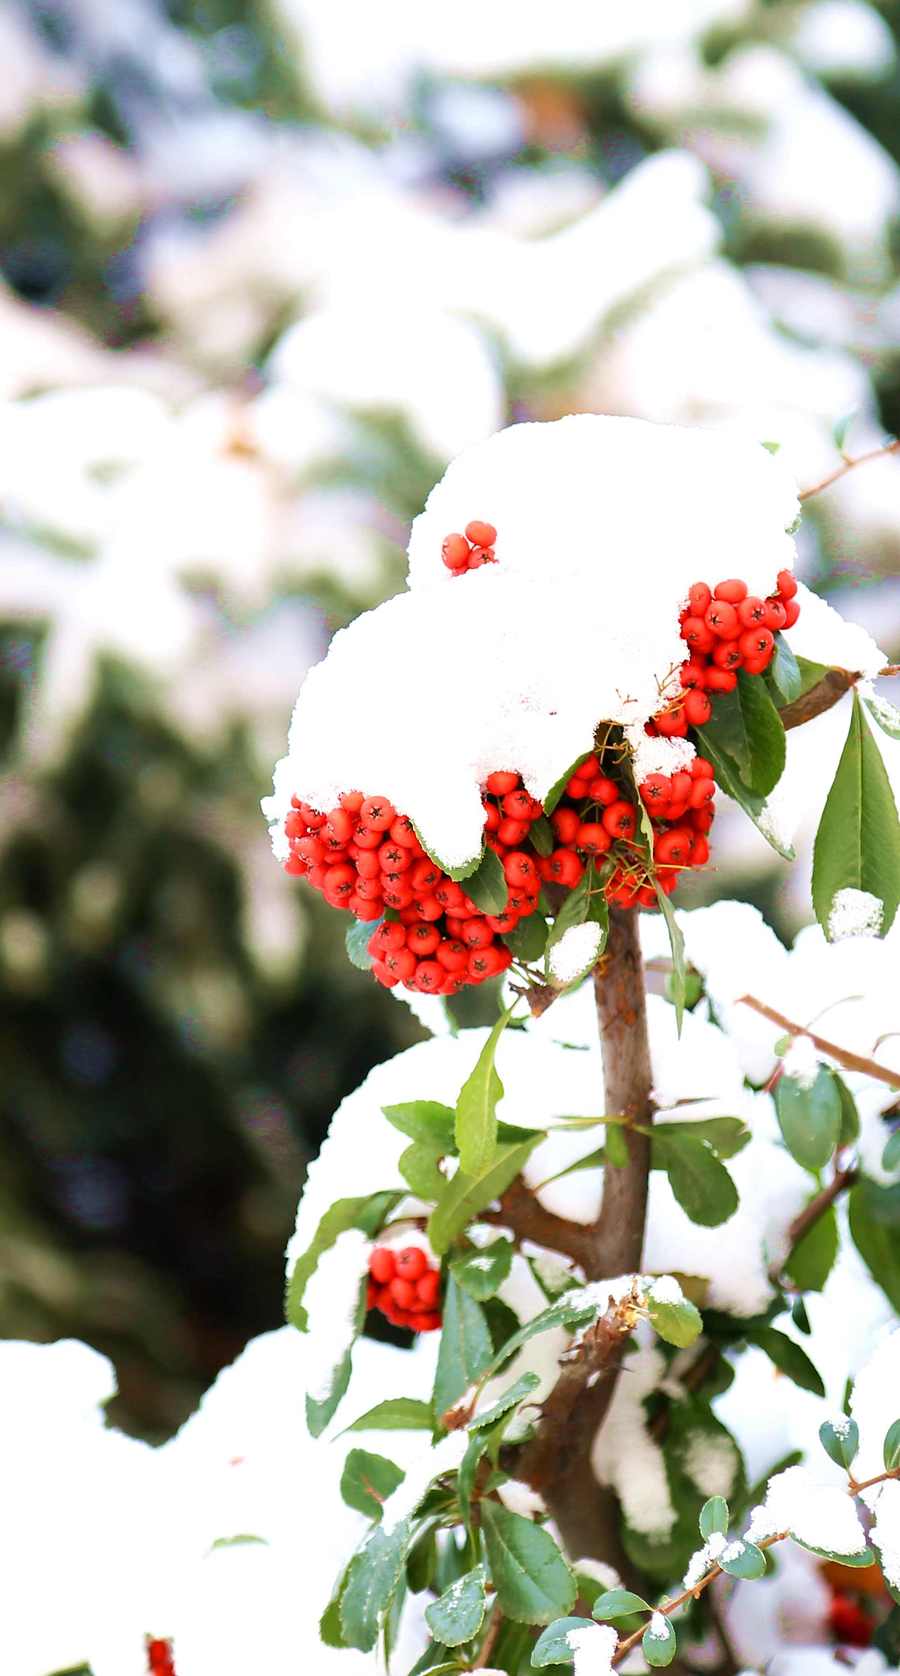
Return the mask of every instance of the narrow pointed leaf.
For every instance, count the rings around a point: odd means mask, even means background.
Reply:
[[[446,1184],[428,1223],[428,1236],[433,1249],[439,1256],[445,1252],[459,1233],[483,1210],[501,1195],[519,1173],[530,1154],[544,1137],[538,1131],[526,1140],[510,1144],[499,1144],[491,1162],[479,1175],[470,1176],[460,1169]]]
[[[492,1359],[493,1345],[483,1310],[459,1285],[451,1271],[447,1284],[443,1310],[443,1322],[433,1395],[433,1407],[437,1417],[442,1416],[483,1373]]]
[[[306,1286],[323,1253],[334,1245],[340,1234],[352,1228],[358,1228],[370,1236],[376,1232],[403,1195],[396,1191],[383,1191],[362,1197],[348,1198],[336,1201],[322,1217],[312,1243],[293,1266],[286,1290],[285,1313],[288,1323],[305,1332],[307,1325],[307,1314],[302,1302]]]
[[[883,904],[882,936],[891,928],[900,898],[900,823],[890,782],[879,750],[869,728],[858,695],[854,692],[851,719],[846,742],[824,809],[815,842],[812,889],[815,913],[827,937],[835,895],[841,890],[852,889],[869,893]]]
[[[747,1337],[767,1354],[775,1366],[801,1388],[821,1397],[825,1397],[825,1389],[821,1377],[805,1351],[792,1339],[777,1329],[766,1327],[749,1332]]]
[[[460,1159],[460,1170],[469,1176],[476,1177],[489,1166],[495,1154],[497,1139],[496,1106],[503,1094],[503,1085],[495,1067],[495,1055],[500,1038],[511,1016],[510,1008],[498,1019],[484,1045],[473,1070],[461,1089],[456,1106],[455,1137]]]
[[[433,1430],[433,1415],[430,1404],[408,1397],[385,1400],[367,1411],[344,1430],[348,1432],[368,1430]]]

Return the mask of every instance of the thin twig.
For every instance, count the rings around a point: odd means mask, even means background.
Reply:
[[[788,1267],[796,1249],[804,1237],[841,1194],[856,1182],[859,1171],[853,1166],[837,1171],[833,1178],[806,1206],[793,1220],[788,1228],[789,1252],[783,1263],[775,1265],[770,1270],[770,1278],[776,1285]]]
[[[495,1605],[476,1663],[470,1667],[474,1670],[487,1668],[500,1632],[503,1622],[503,1615],[499,1607]]]
[[[900,439],[894,439],[888,443],[853,458],[844,457],[842,464],[813,486],[799,492],[798,498],[802,503],[826,489],[849,472],[859,466],[889,455],[900,450]]]
[[[820,1053],[833,1060],[846,1069],[862,1073],[895,1089],[900,1089],[900,1073],[882,1065],[871,1059],[848,1050],[800,1025],[752,995],[746,994],[737,998],[739,1004],[744,1004],[792,1036],[808,1036]]]

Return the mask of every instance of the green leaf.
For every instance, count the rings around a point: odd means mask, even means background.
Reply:
[[[455,1647],[471,1640],[478,1632],[483,1621],[487,1604],[484,1566],[478,1565],[453,1583],[439,1598],[426,1607],[425,1616],[433,1637],[444,1646]]]
[[[440,1154],[424,1143],[414,1142],[402,1152],[399,1161],[399,1172],[415,1196],[427,1202],[437,1202],[447,1181],[437,1165]]]
[[[443,1323],[433,1391],[433,1406],[436,1416],[441,1417],[483,1373],[492,1359],[493,1348],[487,1323],[481,1307],[460,1287],[451,1271],[448,1278],[443,1309]]]
[[[713,1534],[727,1535],[730,1517],[728,1504],[724,1497],[717,1495],[710,1498],[704,1503],[699,1516],[699,1527],[701,1535],[706,1542]]]
[[[900,1129],[896,1129],[888,1139],[885,1145],[882,1156],[882,1167],[887,1173],[900,1168]]]
[[[364,1279],[360,1284],[360,1291],[354,1322],[350,1328],[351,1336],[350,1343],[334,1367],[329,1387],[324,1397],[317,1397],[307,1394],[305,1401],[305,1409],[308,1431],[313,1438],[318,1438],[332,1419],[348,1388],[352,1369],[352,1352],[354,1343],[364,1323],[366,1308],[366,1283]]]
[[[539,1379],[536,1373],[528,1372],[519,1377],[496,1402],[483,1412],[472,1419],[468,1428],[472,1431],[491,1427],[502,1417],[520,1404],[539,1385]]]
[[[677,1640],[675,1631],[669,1619],[654,1612],[653,1618],[644,1633],[641,1642],[642,1651],[647,1664],[653,1667],[663,1667],[670,1664],[674,1658],[677,1650]]]
[[[650,1323],[660,1338],[679,1348],[686,1348],[696,1340],[702,1330],[702,1319],[695,1305],[686,1298],[677,1303],[656,1302],[651,1291],[648,1297],[648,1310]]]
[[[801,696],[818,685],[830,671],[829,667],[818,662],[809,660],[798,654],[797,662],[801,677]]]
[[[822,1291],[836,1259],[839,1245],[839,1235],[836,1211],[832,1204],[822,1213],[793,1248],[784,1267],[788,1276],[801,1291]]]
[[[775,1328],[766,1327],[749,1332],[746,1337],[765,1352],[776,1367],[802,1389],[810,1391],[821,1397],[825,1397],[825,1389],[821,1377],[805,1351],[792,1339]]]
[[[765,1555],[761,1549],[753,1543],[738,1539],[719,1556],[717,1562],[727,1574],[745,1580],[754,1580],[763,1576],[767,1570]]]
[[[886,1471],[894,1471],[900,1464],[900,1418],[891,1424],[885,1436],[883,1452],[884,1463]]]
[[[845,1554],[815,1546],[799,1537],[793,1529],[790,1533],[792,1539],[808,1551],[824,1559],[837,1562],[845,1566],[862,1569],[867,1568],[875,1563],[875,1556],[871,1548],[867,1547],[850,1554]]]
[[[550,855],[555,847],[556,842],[552,827],[546,815],[540,815],[530,826],[528,836],[530,843],[541,857],[546,857]]]
[[[512,1261],[513,1243],[502,1236],[485,1247],[471,1251],[451,1263],[452,1271],[460,1285],[477,1301],[481,1302],[495,1295],[509,1274]]]
[[[586,869],[580,881],[566,896],[554,920],[547,942],[547,952],[559,943],[568,930],[584,923],[588,918],[590,869]]]
[[[896,1312],[900,1313],[900,1184],[882,1187],[865,1178],[855,1184],[849,1195],[849,1224],[852,1238],[877,1284],[882,1288]]]
[[[730,694],[715,694],[712,717],[702,730],[704,739],[711,738],[721,754],[729,759],[746,791],[758,797],[767,796],[778,782],[784,769],[786,748],[784,727],[767,689],[765,683],[740,671],[737,686]]]
[[[557,806],[569,780],[592,752],[587,750],[577,758],[553,785],[542,800],[545,813],[549,817]]]
[[[345,943],[347,955],[354,966],[363,971],[371,970],[373,958],[368,949],[369,942],[385,916],[381,916],[377,921],[355,921],[345,932]]]
[[[483,1046],[473,1070],[461,1089],[456,1105],[455,1136],[460,1158],[460,1170],[469,1177],[477,1177],[489,1167],[496,1153],[497,1137],[496,1107],[503,1094],[503,1085],[495,1067],[495,1054],[501,1036],[511,1016],[511,1007],[500,1016]]]
[[[499,915],[505,911],[508,899],[508,886],[502,864],[494,851],[486,847],[481,861],[476,871],[467,877],[465,888],[467,896],[486,914]]]
[[[781,632],[775,634],[775,649],[766,675],[777,691],[776,703],[786,705],[799,698],[803,685],[803,680],[796,656]]]
[[[407,1585],[410,1592],[415,1594],[431,1588],[434,1578],[437,1558],[436,1523],[423,1525],[411,1546],[408,1553],[406,1564]]]
[[[859,1443],[859,1432],[855,1421],[846,1417],[839,1426],[825,1420],[819,1427],[819,1437],[823,1447],[831,1460],[841,1467],[849,1470],[858,1451]]]
[[[360,1449],[351,1449],[347,1455],[340,1483],[341,1497],[347,1505],[377,1521],[382,1518],[382,1505],[404,1479],[406,1473],[387,1457]]]
[[[882,731],[894,740],[900,739],[900,710],[879,695],[874,693],[864,697],[863,702],[867,711]]]
[[[396,1191],[381,1191],[368,1196],[342,1199],[335,1202],[323,1216],[311,1244],[293,1266],[286,1290],[285,1313],[287,1322],[302,1331],[307,1331],[307,1314],[302,1302],[306,1286],[324,1252],[333,1246],[341,1233],[353,1228],[359,1228],[370,1237],[380,1229],[389,1213],[404,1195]]]
[[[499,1145],[488,1167],[475,1177],[460,1170],[447,1182],[428,1223],[428,1238],[435,1253],[442,1256],[454,1239],[477,1215],[502,1194],[519,1173],[530,1154],[544,1137],[538,1131],[525,1141]]]
[[[798,1163],[812,1171],[818,1171],[829,1161],[838,1143],[842,1113],[840,1092],[830,1070],[820,1065],[813,1085],[806,1086],[794,1077],[782,1074],[776,1086],[775,1096],[776,1113],[786,1146]]]
[[[363,1652],[369,1652],[374,1648],[381,1618],[386,1611],[403,1572],[410,1535],[410,1521],[404,1520],[389,1533],[377,1525],[350,1563],[340,1603],[340,1622],[346,1644]]]
[[[860,1131],[860,1120],[855,1100],[843,1079],[836,1071],[832,1070],[832,1074],[837,1085],[841,1100],[842,1111],[839,1144],[841,1148],[851,1145],[858,1139]]]
[[[371,1430],[387,1431],[392,1430],[433,1430],[433,1414],[430,1404],[406,1397],[385,1400],[371,1408],[344,1430],[348,1432]]]
[[[709,1147],[701,1141],[682,1134],[675,1138],[668,1138],[665,1132],[669,1125],[663,1124],[653,1130],[652,1151],[653,1166],[666,1170],[674,1196],[689,1218],[700,1225],[712,1227],[720,1225],[732,1216],[738,1205],[738,1194],[731,1176]]]
[[[534,912],[525,918],[521,919],[511,932],[505,934],[503,939],[516,959],[527,964],[534,964],[544,956],[548,933],[547,923],[540,912]]]
[[[807,1336],[811,1334],[812,1329],[805,1303],[801,1295],[794,1298],[791,1308],[791,1318],[794,1325]]]
[[[325,1645],[333,1648],[342,1649],[347,1646],[342,1629],[340,1615],[340,1602],[346,1584],[349,1566],[342,1570],[337,1580],[330,1599],[320,1618],[319,1625],[320,1638]]]
[[[814,911],[827,937],[834,896],[844,888],[868,892],[883,903],[882,935],[886,934],[893,922],[900,899],[900,822],[883,760],[869,728],[858,696],[854,691],[852,713],[846,742],[815,839],[812,888]]]
[[[709,727],[695,729],[700,742],[702,752],[713,765],[717,785],[743,809],[769,844],[784,860],[795,860],[795,852],[792,845],[780,839],[773,825],[764,797],[753,792],[743,783],[737,765],[709,734]]]
[[[576,1589],[574,1576],[557,1544],[546,1529],[490,1500],[481,1503],[482,1526],[490,1569],[500,1610],[513,1621],[531,1624],[548,1624],[555,1616],[567,1614],[574,1604]]]
[[[591,1619],[574,1616],[567,1616],[554,1621],[542,1632],[533,1649],[531,1659],[532,1666],[538,1668],[573,1663],[574,1654],[568,1640],[569,1632],[592,1627]]]
[[[737,1155],[750,1142],[751,1134],[743,1120],[737,1117],[725,1116],[705,1119],[689,1119],[658,1122],[650,1132],[654,1137],[663,1132],[668,1137],[682,1136],[705,1143],[717,1158],[727,1159]]]
[[[672,967],[669,979],[671,1000],[675,1008],[677,1028],[680,1035],[687,996],[687,966],[683,936],[670,900],[661,889],[658,879],[654,874],[653,881],[659,907],[665,921],[669,939]]]
[[[568,1294],[564,1294],[559,1300],[524,1324],[510,1337],[496,1354],[487,1372],[490,1377],[534,1336],[560,1326],[570,1330],[586,1325],[598,1314],[596,1304],[567,1302]]]
[[[445,1154],[455,1153],[455,1112],[451,1107],[432,1101],[421,1100],[382,1107],[383,1114],[391,1125],[415,1141],[421,1142]]]
[[[601,1594],[595,1601],[593,1608],[593,1616],[596,1621],[613,1621],[644,1611],[652,1610],[649,1604],[640,1596],[624,1588],[617,1588]]]

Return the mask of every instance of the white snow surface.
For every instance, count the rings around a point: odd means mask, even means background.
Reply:
[[[789,1531],[806,1544],[838,1554],[854,1554],[862,1551],[867,1542],[852,1496],[836,1485],[819,1483],[808,1468],[798,1465],[787,1469],[769,1481],[764,1504],[753,1510],[747,1533],[749,1540],[756,1541],[783,1531]]]
[[[612,1669],[612,1658],[618,1643],[618,1633],[611,1624],[576,1627],[565,1635],[568,1646],[574,1655],[574,1676],[607,1676]]]
[[[831,941],[841,941],[848,937],[859,936],[878,937],[884,918],[884,905],[881,899],[866,891],[848,887],[836,892],[828,918],[828,933]]]
[[[591,740],[600,720],[639,724],[657,712],[684,654],[677,617],[692,582],[721,580],[722,541],[728,530],[728,569],[762,595],[772,590],[778,570],[792,565],[796,492],[786,467],[757,444],[712,433],[595,415],[574,415],[556,422],[513,425],[458,455],[415,521],[410,542],[410,592],[388,601],[335,636],[326,658],[306,676],[291,723],[288,754],[276,767],[274,796],[263,801],[276,847],[284,852],[281,826],[293,793],[326,810],[349,788],[386,796],[415,821],[428,848],[449,866],[462,866],[480,853],[483,822],[480,787],[493,768],[518,769],[531,793],[540,798]],[[441,541],[476,517],[497,527],[496,564],[453,578],[441,562]],[[397,681],[423,682],[415,701],[397,705]],[[476,659],[477,679],[460,679],[460,656]]]
[[[782,1060],[784,1073],[805,1088],[811,1088],[817,1077],[820,1063],[817,1049],[809,1036],[802,1033],[793,1038]]]
[[[587,922],[582,925],[571,927],[549,952],[549,966],[552,977],[559,984],[565,986],[592,967],[596,960],[603,935],[602,927],[593,922]]]
[[[324,1252],[307,1285],[303,1301],[308,1315],[309,1348],[306,1354],[311,1365],[307,1377],[309,1395],[321,1400],[329,1393],[335,1371],[353,1337],[354,1323],[359,1304],[360,1284],[367,1272],[371,1243],[359,1229],[347,1229],[339,1235],[333,1246]]]

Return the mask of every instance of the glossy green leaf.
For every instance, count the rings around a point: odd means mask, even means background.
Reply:
[[[544,1332],[561,1326],[571,1331],[588,1324],[597,1314],[597,1305],[589,1303],[567,1302],[570,1293],[564,1293],[556,1302],[524,1324],[510,1337],[496,1354],[488,1371],[491,1376],[532,1338]],[[578,1288],[574,1294],[577,1300]]]
[[[381,1107],[384,1115],[391,1125],[411,1139],[433,1147],[444,1154],[455,1153],[455,1113],[453,1108],[434,1101],[420,1100]]]
[[[340,1483],[341,1497],[347,1505],[377,1521],[382,1518],[382,1505],[404,1479],[406,1473],[387,1457],[361,1449],[351,1449],[347,1455]]]
[[[433,1430],[433,1414],[430,1404],[406,1397],[385,1400],[368,1410],[349,1426],[345,1428],[346,1432],[369,1430],[389,1431],[396,1430]]]
[[[574,1616],[567,1616],[550,1623],[537,1640],[531,1656],[531,1665],[536,1668],[573,1663],[574,1654],[568,1640],[570,1632],[592,1628],[592,1623],[590,1619]]]
[[[786,1075],[780,1077],[775,1090],[776,1113],[786,1146],[798,1163],[812,1171],[818,1171],[829,1161],[838,1143],[842,1113],[840,1091],[828,1067],[820,1066],[812,1086],[807,1086],[796,1078]]]
[[[896,1129],[885,1144],[882,1156],[882,1167],[887,1173],[900,1168],[900,1129]]]
[[[445,1592],[425,1609],[426,1621],[436,1641],[447,1647],[455,1647],[469,1641],[478,1633],[484,1618],[487,1603],[484,1566],[478,1565],[451,1584]]]
[[[352,1352],[355,1341],[361,1331],[365,1320],[367,1287],[365,1277],[360,1283],[358,1301],[353,1322],[348,1325],[349,1341],[345,1350],[335,1365],[324,1395],[318,1396],[306,1395],[305,1409],[308,1431],[313,1438],[319,1437],[332,1419],[348,1388],[352,1369]]]
[[[382,1617],[387,1610],[403,1573],[410,1533],[409,1521],[404,1521],[389,1532],[377,1525],[350,1563],[340,1603],[340,1622],[346,1644],[363,1652],[370,1652],[375,1645]]]
[[[677,1642],[676,1633],[669,1619],[655,1612],[641,1640],[641,1647],[646,1663],[652,1667],[665,1667],[672,1662],[677,1651]]]
[[[744,1580],[756,1580],[766,1573],[766,1561],[764,1552],[753,1543],[739,1539],[729,1545],[718,1558],[717,1564],[729,1575]]]
[[[654,1137],[662,1133],[669,1137],[684,1136],[690,1140],[706,1143],[715,1156],[721,1159],[728,1159],[739,1154],[751,1139],[751,1134],[743,1120],[737,1117],[725,1116],[703,1119],[665,1120],[656,1124],[651,1132]]]
[[[369,942],[382,921],[383,916],[376,921],[355,921],[345,932],[345,945],[347,954],[352,964],[361,971],[371,971],[373,958],[368,949]]]
[[[477,1301],[482,1302],[495,1295],[509,1274],[512,1261],[513,1243],[502,1236],[487,1246],[470,1251],[452,1263],[452,1270],[459,1284]]]
[[[496,1106],[503,1094],[503,1085],[495,1067],[495,1055],[500,1038],[510,1019],[512,1009],[508,1009],[498,1019],[482,1048],[474,1069],[462,1087],[456,1104],[455,1137],[460,1159],[460,1170],[468,1176],[477,1177],[489,1167],[495,1155],[497,1142]]]
[[[889,1427],[884,1440],[883,1455],[885,1470],[893,1471],[900,1467],[900,1418]]]
[[[540,856],[545,857],[551,854],[556,844],[554,833],[549,821],[545,815],[540,815],[530,826],[528,836],[529,842]]]
[[[827,936],[834,898],[840,890],[853,889],[869,893],[883,903],[882,936],[891,928],[900,898],[900,821],[882,757],[869,728],[858,696],[854,691],[851,719],[846,742],[824,809],[815,841],[812,888],[814,911]]]
[[[839,1238],[837,1215],[834,1206],[829,1206],[817,1219],[793,1248],[784,1266],[786,1274],[801,1291],[822,1291],[838,1254]]]
[[[486,914],[499,915],[505,911],[508,899],[508,884],[499,858],[492,849],[486,847],[481,861],[476,871],[466,878],[465,891],[472,901]]]
[[[322,1217],[312,1243],[294,1264],[286,1289],[285,1314],[287,1322],[303,1331],[307,1330],[307,1314],[302,1302],[306,1286],[323,1253],[334,1245],[340,1234],[352,1228],[358,1228],[371,1237],[380,1229],[390,1212],[404,1195],[396,1191],[382,1191],[367,1196],[342,1199],[335,1202]]]
[[[746,791],[758,797],[766,797],[779,781],[785,765],[785,732],[780,717],[764,682],[740,670],[737,687],[730,693],[714,695],[712,717],[702,730],[704,741],[712,739],[720,755],[728,759]]]
[[[519,1173],[530,1154],[544,1137],[538,1132],[523,1141],[498,1145],[490,1164],[477,1176],[470,1176],[460,1169],[447,1183],[431,1215],[428,1226],[428,1237],[434,1251],[440,1256],[447,1251],[453,1240],[483,1210],[501,1195]]]
[[[803,685],[803,678],[795,655],[790,645],[781,633],[775,633],[775,646],[771,662],[766,673],[767,677],[776,690],[776,704],[787,705],[800,696]]]
[[[832,1069],[832,1073],[839,1092],[842,1110],[839,1140],[839,1147],[843,1148],[852,1144],[859,1138],[860,1128],[860,1120],[855,1100],[841,1075]]]
[[[521,1404],[538,1387],[539,1379],[535,1373],[527,1372],[519,1377],[489,1408],[474,1417],[470,1423],[470,1430],[480,1430],[489,1428],[505,1415]]]
[[[790,1532],[792,1539],[808,1551],[826,1560],[833,1561],[852,1568],[866,1569],[875,1563],[875,1556],[871,1548],[867,1547],[852,1553],[840,1553],[836,1551],[815,1546],[797,1535],[795,1531]]]
[[[601,1594],[594,1602],[593,1611],[594,1619],[600,1621],[614,1621],[644,1611],[650,1611],[651,1607],[642,1597],[624,1588],[616,1588]]]
[[[848,1203],[850,1229],[853,1240],[877,1284],[882,1288],[896,1312],[900,1313],[900,1183],[883,1187],[863,1177],[851,1190]]]
[[[591,753],[591,751],[586,751],[581,754],[566,770],[553,785],[542,800],[545,813],[549,817],[557,806],[564,792],[568,782]]]
[[[674,1196],[690,1219],[700,1225],[712,1227],[727,1221],[737,1208],[738,1194],[730,1174],[708,1145],[683,1134],[672,1138],[666,1136],[667,1125],[663,1124],[653,1130],[652,1155],[654,1167],[665,1169]]]
[[[779,1330],[771,1327],[764,1327],[747,1334],[748,1339],[764,1351],[776,1367],[801,1388],[821,1397],[825,1396],[824,1384],[816,1368],[800,1345]]]
[[[486,1500],[481,1503],[482,1525],[491,1577],[495,1587],[500,1610],[513,1621],[536,1625],[549,1623],[554,1617],[568,1613],[575,1602],[575,1578],[558,1545],[546,1529],[492,1501]]]
[[[566,896],[555,918],[547,940],[547,952],[558,944],[569,930],[584,923],[587,919],[589,902],[589,869],[586,869],[580,881]]]
[[[437,1202],[447,1181],[437,1165],[440,1154],[424,1143],[414,1142],[401,1153],[398,1166],[401,1175],[415,1196],[427,1202]]]
[[[702,1330],[702,1319],[695,1305],[686,1298],[676,1303],[656,1302],[651,1291],[648,1298],[648,1309],[650,1324],[661,1339],[679,1348],[686,1348],[696,1340]]]
[[[707,757],[713,766],[717,785],[744,810],[766,841],[785,860],[795,860],[795,851],[791,844],[781,839],[769,813],[764,797],[753,792],[742,781],[738,767],[709,734],[708,728],[696,729],[703,755]]]
[[[704,1503],[699,1516],[699,1527],[701,1535],[706,1542],[713,1534],[727,1535],[730,1518],[728,1503],[720,1494],[710,1498]]]
[[[826,1420],[819,1426],[819,1437],[823,1447],[831,1460],[847,1470],[851,1467],[859,1448],[859,1432],[855,1421],[845,1416],[838,1425]]]
[[[533,964],[540,960],[545,952],[548,935],[548,925],[540,912],[535,912],[520,920],[511,932],[505,934],[503,939],[516,959],[527,964]]]
[[[443,1308],[443,1321],[433,1394],[433,1406],[436,1416],[441,1417],[483,1373],[492,1359],[493,1348],[489,1329],[481,1306],[460,1287],[451,1271],[448,1277]]]

